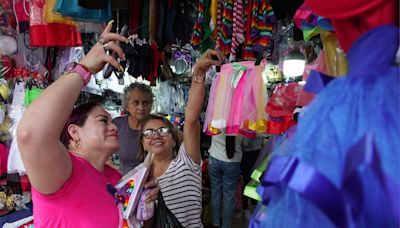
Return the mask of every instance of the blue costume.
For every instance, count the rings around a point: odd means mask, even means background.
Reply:
[[[296,158],[298,162],[316,170],[338,189],[343,189],[344,175],[346,171],[346,159],[351,147],[367,135],[372,135],[376,151],[380,160],[380,168],[384,176],[396,184],[400,184],[400,89],[399,66],[395,65],[396,52],[399,47],[399,27],[392,25],[385,25],[373,29],[361,36],[353,45],[347,55],[349,66],[348,75],[331,81],[327,86],[314,100],[299,121],[297,132],[290,143],[285,144],[285,148],[279,148],[274,151],[275,155],[288,155]],[[274,184],[274,194],[270,195],[266,216],[256,226],[265,227],[330,227],[339,226],[318,205],[312,202],[300,192],[283,182]],[[365,171],[361,176],[361,204],[358,214],[349,226],[366,227],[398,227],[398,221],[393,214],[393,199],[386,192],[384,186],[374,178],[371,172]],[[301,184],[306,178],[298,178],[297,182]],[[252,218],[256,219],[257,215]]]

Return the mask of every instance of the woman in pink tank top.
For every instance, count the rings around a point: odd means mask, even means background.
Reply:
[[[83,86],[87,84],[91,76],[101,70],[107,62],[119,69],[123,67],[113,58],[106,54],[106,50],[112,50],[123,60],[126,56],[116,42],[126,42],[127,38],[111,32],[112,22],[107,25],[99,40],[74,69],[64,75],[47,88],[29,107],[24,114],[17,131],[17,141],[26,170],[32,186],[32,196],[34,208],[34,222],[36,227],[117,227],[121,226],[120,214],[114,198],[113,187],[121,177],[120,173],[106,164],[110,156],[119,149],[118,129],[112,122],[110,114],[97,103],[89,103],[73,108]],[[151,201],[157,197],[158,191],[151,191]]]

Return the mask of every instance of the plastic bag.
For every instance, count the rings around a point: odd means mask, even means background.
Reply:
[[[156,214],[155,221],[153,227],[156,228],[183,228],[183,227],[175,216],[167,207],[165,203],[161,192],[159,192],[158,199],[158,203],[156,207]]]

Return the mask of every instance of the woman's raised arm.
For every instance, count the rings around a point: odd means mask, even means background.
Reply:
[[[21,120],[17,130],[17,141],[26,170],[31,183],[39,192],[46,194],[54,193],[61,187],[71,174],[71,161],[66,149],[60,141],[60,135],[68,117],[70,114],[83,86],[88,78],[82,77],[83,74],[81,70],[79,74],[75,72],[66,74],[50,85],[26,110]],[[113,57],[106,54],[104,44],[110,49],[116,52],[121,58],[125,58],[122,50],[115,41],[126,41],[126,38],[114,33],[110,33],[113,23],[109,23],[102,34],[101,37],[102,42],[96,43],[89,52],[80,62],[80,66],[83,70],[91,73],[95,73],[101,70],[107,62],[117,68],[121,67]]]
[[[185,150],[189,155],[193,161],[199,164],[201,159],[200,150],[200,125],[198,119],[204,102],[205,86],[205,78],[207,70],[213,65],[221,65],[223,59],[223,55],[221,53],[214,50],[207,50],[200,58],[195,65],[192,77],[192,81],[190,89],[189,94],[188,102],[185,111],[185,121],[183,133]]]

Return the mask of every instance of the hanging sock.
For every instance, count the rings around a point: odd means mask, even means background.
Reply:
[[[224,2],[224,4],[222,17],[221,30],[219,35],[217,38],[217,44],[218,50],[219,50],[225,55],[229,54],[230,52],[230,47],[232,42],[233,18],[233,7],[234,1],[232,0],[228,0]]]
[[[243,33],[244,21],[243,22],[244,13],[243,0],[237,0],[234,2],[233,13],[233,27],[232,42],[231,47],[229,61],[232,62],[236,60],[236,50],[239,45],[239,44],[244,42],[244,37]]]
[[[271,38],[272,34],[273,26],[276,22],[276,20],[271,4],[266,1],[268,0],[261,0],[257,1],[251,1],[252,3],[247,10],[246,32],[245,49],[243,53],[243,58],[247,60],[255,60],[254,52],[260,52],[264,51],[268,48]],[[251,6],[251,12],[249,11]]]
[[[203,34],[204,30],[204,26],[203,28],[204,22],[204,0],[199,0],[198,7],[198,15],[195,23],[193,29],[193,33],[191,41],[191,43],[194,48],[198,48],[200,46],[201,42],[201,38]]]

